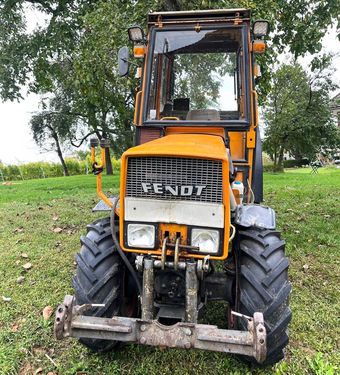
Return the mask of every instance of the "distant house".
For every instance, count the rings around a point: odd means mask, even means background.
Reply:
[[[335,97],[331,99],[331,108],[332,112],[335,117],[337,121],[338,127],[340,127],[340,93],[338,93]]]

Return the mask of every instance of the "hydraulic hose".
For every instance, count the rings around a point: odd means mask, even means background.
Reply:
[[[130,272],[132,276],[138,290],[139,297],[139,301],[142,296],[142,288],[136,272],[122,249],[119,243],[116,233],[115,214],[115,210],[117,206],[119,199],[118,197],[114,202],[111,210],[110,217],[110,225],[112,233],[112,237],[116,248],[119,254],[127,268]]]

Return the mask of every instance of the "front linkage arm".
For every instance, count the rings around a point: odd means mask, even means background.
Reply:
[[[155,346],[186,349],[193,348],[220,352],[241,354],[254,357],[260,364],[266,359],[266,333],[262,313],[256,312],[252,318],[246,317],[248,321],[248,331],[241,331],[220,329],[216,326],[181,322],[171,326],[165,326],[156,321],[122,317],[102,318],[80,315],[85,310],[92,308],[91,305],[76,306],[74,297],[67,295],[63,303],[58,307],[55,322],[54,330],[57,340],[66,337],[70,337],[112,340]]]
[[[98,306],[89,304],[81,305],[75,305],[75,297],[67,295],[63,303],[57,309],[54,329],[57,340],[66,337],[70,337],[111,340],[117,341],[137,343],[145,345],[187,349],[192,348],[244,355],[254,357],[258,363],[262,363],[266,358],[266,332],[262,313],[257,312],[251,317],[236,313],[240,318],[247,320],[247,331],[219,329],[216,325],[196,324],[196,317],[194,312],[197,308],[197,299],[192,297],[197,294],[197,286],[194,281],[197,277],[194,269],[196,265],[188,263],[186,269],[186,287],[187,291],[186,310],[186,322],[179,322],[171,326],[163,325],[153,318],[153,260],[147,258],[144,262],[142,309],[142,319],[122,317],[104,318],[81,315],[85,311]]]

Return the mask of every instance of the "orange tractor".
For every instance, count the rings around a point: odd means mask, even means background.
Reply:
[[[57,310],[55,322],[55,334],[58,339],[70,336],[78,338],[87,346],[96,351],[113,349],[120,341],[163,347],[192,348],[239,354],[248,361],[269,364],[280,360],[288,340],[287,328],[292,316],[288,302],[291,288],[288,278],[288,261],[285,255],[285,244],[276,228],[274,210],[262,205],[262,155],[255,82],[261,73],[255,56],[265,51],[265,37],[268,32],[268,23],[262,19],[251,23],[249,10],[243,9],[151,13],[148,17],[148,35],[138,26],[128,29],[135,57],[143,60],[142,67],[137,67],[137,75],[142,81],[137,94],[134,119],[136,127],[135,146],[122,155],[119,197],[107,197],[101,189],[101,176],[105,163],[105,149],[110,144],[101,139],[102,157],[100,164],[95,161],[95,150],[99,143],[96,139],[91,141],[94,172],[97,176],[97,191],[101,201],[95,209],[109,212],[109,217],[95,221],[87,227],[87,235],[81,238],[82,248],[76,257],[77,271],[73,281],[75,296],[67,296]],[[228,306],[224,317],[228,330],[202,322],[203,309],[211,301],[226,301]],[[130,63],[128,47],[122,47],[118,54],[120,76],[127,75]]]

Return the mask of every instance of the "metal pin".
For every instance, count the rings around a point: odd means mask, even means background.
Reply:
[[[231,311],[231,313],[232,315],[244,318],[248,320],[252,320],[252,318],[246,315],[233,311]]]

